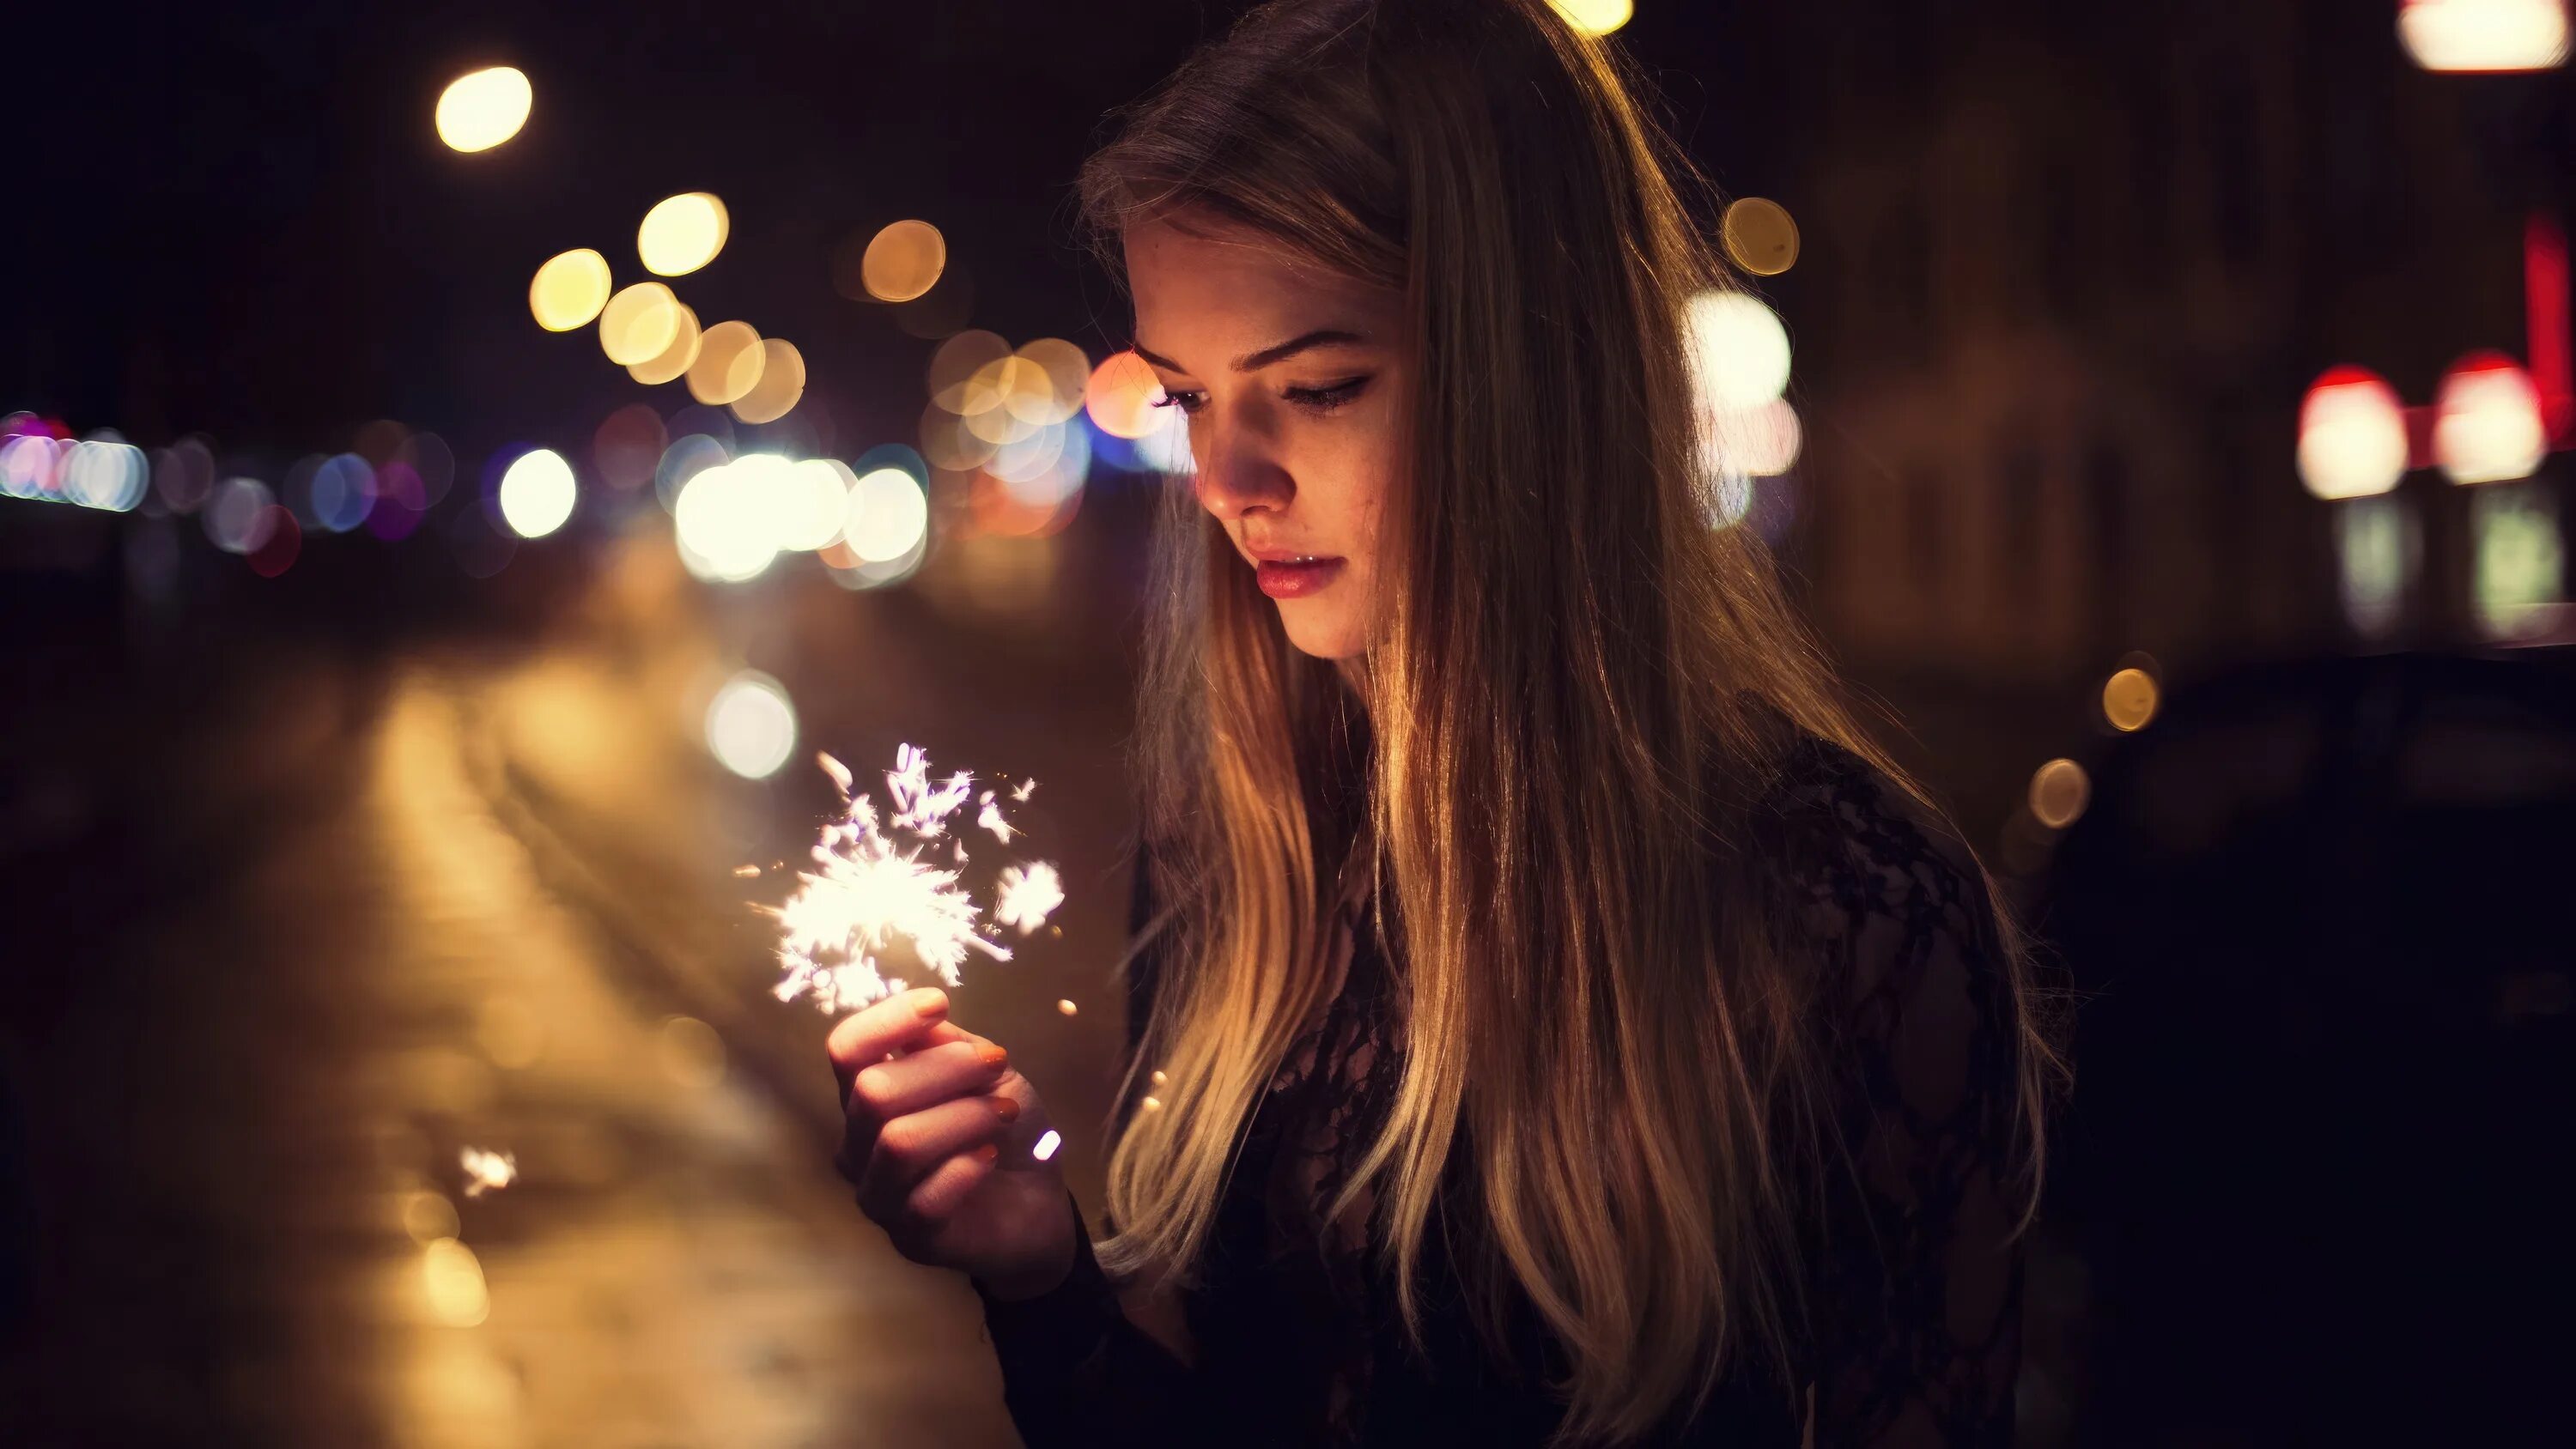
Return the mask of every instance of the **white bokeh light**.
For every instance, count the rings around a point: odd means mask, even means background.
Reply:
[[[1761,407],[1782,397],[1791,372],[1791,346],[1782,322],[1766,304],[1748,294],[1721,290],[1700,293],[1689,303],[1686,322],[1691,364],[1703,401],[1719,409],[1743,411]]]
[[[732,677],[718,691],[707,711],[705,726],[708,748],[725,768],[748,779],[764,779],[776,773],[795,752],[798,725],[793,707],[784,689],[772,677],[748,669]]]
[[[926,536],[928,521],[928,500],[910,474],[899,468],[879,468],[859,478],[853,491],[846,538],[851,549],[863,562],[886,563],[902,559],[914,550]]]
[[[563,525],[572,512],[578,491],[572,467],[560,454],[548,449],[535,449],[514,460],[506,470],[498,490],[498,503],[504,519],[520,537],[532,539],[549,535]]]

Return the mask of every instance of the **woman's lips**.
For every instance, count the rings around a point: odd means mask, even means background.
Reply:
[[[1287,599],[1307,596],[1329,585],[1344,568],[1345,560],[1336,556],[1293,560],[1261,560],[1255,565],[1259,589],[1274,599]]]

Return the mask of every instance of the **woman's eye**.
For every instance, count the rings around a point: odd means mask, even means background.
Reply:
[[[1316,412],[1329,412],[1357,397],[1371,379],[1360,377],[1327,387],[1314,389],[1290,388],[1287,394],[1292,402]]]
[[[1194,414],[1203,406],[1202,402],[1185,400],[1195,398],[1197,394],[1186,392],[1173,392],[1167,389],[1165,397],[1152,401],[1151,406],[1162,408],[1178,407],[1185,416]]]

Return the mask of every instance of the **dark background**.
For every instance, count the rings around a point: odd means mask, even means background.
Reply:
[[[739,315],[803,349],[811,380],[797,411],[738,442],[843,458],[917,438],[930,351],[960,325],[1114,351],[1126,312],[1072,242],[1067,187],[1098,123],[1236,13],[1226,4],[286,7],[58,6],[12,20],[0,106],[0,407],[161,449],[189,434],[270,487],[383,417],[453,445],[458,487],[410,539],[308,530],[291,568],[265,579],[154,501],[127,515],[0,497],[0,1183],[7,1183],[0,1439],[29,1443],[1009,1443],[964,1286],[896,1259],[832,1178],[822,1019],[769,998],[764,924],[748,911],[830,802],[812,748],[874,769],[912,740],[943,766],[1042,781],[1022,820],[1068,878],[1061,933],[969,978],[957,1010],[1045,1084],[1087,1202],[1119,1025],[1109,1003],[1133,807],[1122,770],[1149,474],[1098,466],[1069,525],[1043,538],[980,533],[958,478],[935,478],[931,551],[908,581],[854,593],[806,557],[734,586],[689,577],[652,496],[599,486],[591,435],[619,407],[685,405],[528,319],[527,278],[549,254],[590,245],[632,281],[635,221],[675,191],[721,194],[733,233],[715,264],[673,284],[706,321]],[[1796,267],[1759,285],[1790,328],[1806,451],[1754,512],[1835,651],[2080,989],[2077,1094],[2032,1252],[2021,1431],[2040,1445],[2559,1439],[2569,1336],[2570,882],[2576,882],[2576,719],[2563,606],[2504,634],[2480,616],[2480,497],[2575,514],[2562,452],[2529,481],[2460,488],[2426,468],[2370,502],[2416,550],[2380,609],[2351,602],[2350,504],[2310,497],[2294,465],[2301,394],[2329,365],[2367,365],[2419,406],[2468,350],[2526,351],[2525,222],[2568,217],[2576,151],[2569,73],[2436,76],[2409,63],[2381,0],[2066,7],[2008,0],[1641,4],[1613,42],[1648,63],[1667,119],[1727,193],[1779,200],[1802,228]],[[585,491],[567,527],[468,571],[445,537],[493,459],[535,444],[574,459]],[[800,716],[798,761],[760,783],[718,769],[699,723],[716,683],[746,667],[777,678]],[[906,217],[946,234],[945,311],[850,300],[832,282],[842,248]],[[451,153],[428,122],[449,78],[501,62],[533,78],[532,120],[496,151]],[[2090,805],[2063,827],[2033,816],[2032,772],[2060,757],[2087,771]],[[2114,729],[2101,690],[2120,667],[2148,670],[2162,705],[2143,730]],[[477,1254],[488,1311],[460,1310],[432,1245],[453,1236]],[[460,1146],[514,1149],[521,1181],[465,1199]]]

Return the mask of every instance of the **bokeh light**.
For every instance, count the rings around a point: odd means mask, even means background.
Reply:
[[[852,552],[862,563],[885,563],[898,560],[925,540],[928,524],[928,498],[913,476],[900,468],[879,468],[861,475],[852,489],[852,502],[845,536]]]
[[[810,551],[822,549],[841,539],[851,510],[852,496],[857,480],[850,467],[836,459],[822,458],[789,463],[777,544],[781,550]]]
[[[687,1091],[703,1091],[717,1086],[724,1078],[727,1055],[720,1035],[705,1022],[692,1017],[675,1015],[663,1018],[655,1037],[654,1058],[664,1077]]]
[[[1579,32],[1593,36],[1606,35],[1624,26],[1633,17],[1633,0],[1550,0],[1551,5]]]
[[[703,343],[703,336],[697,316],[686,304],[678,304],[676,331],[670,344],[656,357],[628,366],[628,373],[636,382],[650,386],[658,386],[681,378],[696,361]]]
[[[1791,371],[1791,346],[1779,317],[1760,300],[1742,292],[1715,290],[1698,294],[1688,305],[1686,325],[1694,376],[1703,398],[1716,407],[1744,412],[1782,397]]]
[[[1756,477],[1778,476],[1789,472],[1800,455],[1804,434],[1796,410],[1783,398],[1776,399],[1748,410],[1721,410],[1710,415],[1704,435],[1703,463],[1710,471]]]
[[[422,1263],[424,1295],[434,1321],[453,1327],[473,1327],[484,1323],[490,1312],[489,1292],[479,1261],[473,1251],[453,1237],[435,1239],[424,1248]]]
[[[598,318],[600,343],[609,360],[625,367],[656,360],[679,336],[681,305],[668,287],[660,282],[637,282],[617,291],[604,306]]]
[[[2410,57],[2425,70],[2455,72],[2505,72],[2547,69],[2563,64],[2569,53],[2569,29],[2565,0],[2404,0],[2397,22],[2399,38]]]
[[[741,583],[765,571],[778,553],[778,504],[768,466],[748,458],[701,469],[681,485],[673,506],[676,542],[685,566],[694,576],[712,581]]]
[[[2116,670],[2106,682],[2101,696],[2105,719],[2117,730],[2130,733],[2141,729],[2152,720],[2160,701],[2160,691],[2156,680],[2147,670],[2133,666]]]
[[[2510,358],[2495,352],[2478,352],[2463,358],[2447,372],[2437,398],[2433,438],[2433,454],[2445,474],[2455,483],[2472,484],[2512,480],[2531,476],[2549,449],[2538,393],[2528,373]]]
[[[521,455],[510,464],[500,482],[497,497],[503,518],[520,537],[533,539],[553,533],[570,517],[578,494],[575,476],[570,463],[551,449],[538,448]]]
[[[621,490],[635,490],[652,481],[667,445],[666,430],[659,413],[649,404],[637,403],[620,408],[604,419],[594,434],[592,449],[593,471],[606,483]]]
[[[865,248],[858,267],[859,292],[853,293],[843,286],[844,294],[892,303],[910,302],[930,292],[940,279],[947,263],[944,237],[936,227],[925,221],[908,219],[894,222],[878,231]]]
[[[203,439],[188,436],[156,454],[154,470],[154,490],[164,507],[177,514],[193,514],[211,497],[215,481],[215,466],[211,450]]]
[[[2028,789],[2028,805],[2033,816],[2051,829],[2064,829],[2080,817],[2089,801],[2089,778],[2082,766],[2072,759],[2058,758],[2046,762],[2035,771]]]
[[[777,681],[762,673],[747,670],[733,676],[717,692],[706,713],[705,732],[709,750],[725,768],[747,779],[764,779],[776,773],[794,753],[797,737],[797,721],[791,701]]]
[[[2314,497],[2332,500],[2381,494],[2393,489],[2408,465],[2409,448],[2402,408],[2396,393],[2380,377],[2360,367],[2338,366],[2319,376],[2307,392],[2300,415],[2296,465],[2303,485]]]
[[[435,109],[435,128],[442,141],[456,151],[469,153],[487,150],[507,142],[522,129],[532,110],[532,88],[525,74],[510,66],[497,66],[468,73],[451,82],[441,94]]]
[[[253,572],[264,578],[275,578],[284,574],[300,554],[302,530],[292,513],[282,505],[270,504],[263,510],[264,522],[254,526],[260,541],[246,551],[245,557]]]
[[[274,499],[270,488],[259,479],[243,476],[230,477],[216,487],[208,506],[201,512],[200,521],[210,541],[222,551],[246,555],[265,541],[277,515],[270,511]]]
[[[786,340],[772,337],[761,339],[759,374],[751,387],[729,405],[733,414],[742,421],[755,424],[774,422],[793,410],[802,397],[807,377],[801,352]]]
[[[664,276],[684,275],[708,265],[721,251],[729,236],[729,213],[721,200],[709,192],[691,192],[668,197],[650,209],[639,226],[637,242],[639,257],[647,271]]]
[[[759,333],[745,321],[723,321],[704,331],[697,355],[685,373],[690,394],[697,402],[713,406],[729,405],[749,394],[758,383],[767,357]]]
[[[374,508],[378,489],[376,475],[364,459],[352,452],[328,457],[312,476],[309,495],[313,516],[322,527],[333,533],[346,533],[362,524]]]
[[[1168,420],[1162,415],[1170,410],[1159,410],[1152,406],[1162,390],[1149,364],[1132,350],[1123,350],[1103,359],[1092,371],[1085,389],[1085,406],[1094,424],[1106,434],[1131,441],[1146,436]]]
[[[1728,256],[1746,272],[1765,277],[1787,272],[1798,258],[1800,242],[1798,229],[1788,210],[1775,201],[1760,197],[1743,197],[1730,204],[1722,217],[1721,238]]]
[[[579,248],[556,254],[538,267],[529,287],[529,304],[533,317],[543,329],[558,332],[579,329],[598,317],[612,294],[612,276],[606,259],[595,249]]]

